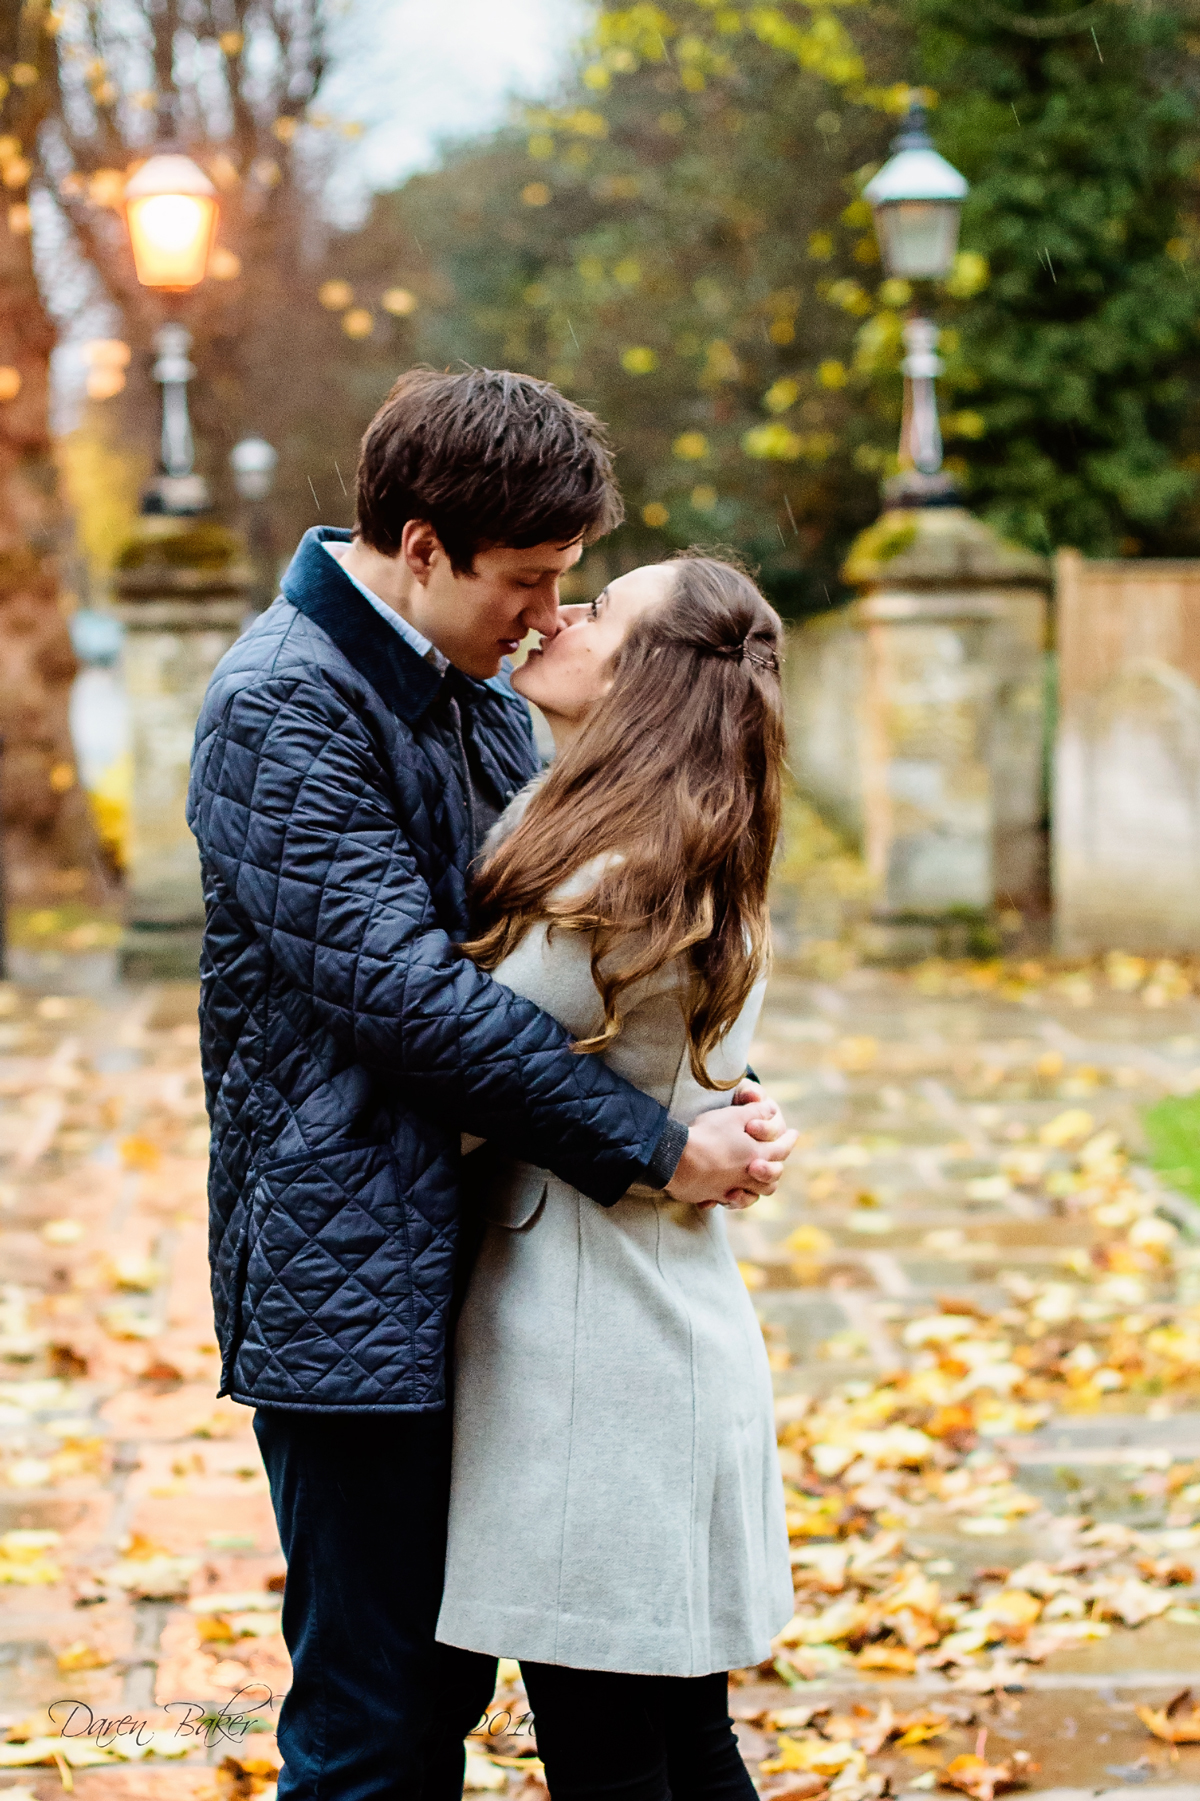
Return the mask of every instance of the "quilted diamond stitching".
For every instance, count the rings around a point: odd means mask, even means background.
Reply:
[[[553,1169],[602,1202],[616,1199],[648,1158],[662,1128],[662,1111],[592,1059],[574,1057],[555,1023],[484,977],[452,951],[466,931],[467,817],[457,782],[449,782],[436,717],[411,726],[396,717],[318,626],[281,600],[232,648],[213,678],[198,729],[188,816],[200,844],[208,919],[202,968],[202,1046],[212,1131],[210,1233],[215,1303],[228,1376],[223,1390],[255,1404],[351,1410],[428,1408],[443,1403],[446,1320],[456,1243],[457,1134],[461,1124]],[[475,688],[466,722],[500,801],[532,775],[534,759],[524,710],[491,689]],[[244,1243],[238,1228],[258,1179],[278,1183],[277,1159],[303,1169],[321,1221],[314,1228],[284,1190]],[[230,1272],[247,1270],[241,1295]]]

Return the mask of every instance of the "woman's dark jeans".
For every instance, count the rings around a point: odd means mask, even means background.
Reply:
[[[284,1763],[278,1801],[460,1801],[464,1767],[463,1737],[479,1722],[494,1692],[496,1660],[435,1644],[434,1633],[442,1592],[448,1507],[451,1421],[449,1410],[437,1414],[332,1416],[259,1409],[254,1421],[288,1569],[282,1629],[293,1663],[293,1684],[280,1712],[278,1740]]]
[[[740,1755],[728,1712],[727,1675],[723,1672],[692,1678],[618,1674],[523,1662],[521,1668],[534,1720],[539,1755],[544,1763],[551,1801],[754,1801],[755,1790]]]

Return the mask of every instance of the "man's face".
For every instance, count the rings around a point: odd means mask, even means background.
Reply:
[[[559,578],[579,561],[583,548],[580,540],[564,546],[547,542],[527,549],[495,547],[478,551],[471,574],[457,574],[431,527],[420,521],[410,521],[405,528],[402,553],[415,581],[406,611],[413,625],[460,670],[480,680],[497,674],[504,656],[513,654],[528,632],[553,633],[559,624]]]

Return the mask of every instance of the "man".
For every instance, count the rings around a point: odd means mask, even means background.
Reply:
[[[494,1664],[432,1645],[442,1578],[449,1472],[446,1342],[458,1230],[459,1130],[480,1134],[502,1153],[549,1168],[605,1206],[639,1180],[697,1204],[739,1188],[770,1193],[793,1141],[766,1101],[707,1113],[688,1131],[594,1058],[574,1055],[560,1026],[455,953],[467,927],[467,871],[489,824],[536,769],[528,713],[498,671],[527,632],[558,629],[558,580],[622,513],[598,423],[546,385],[506,373],[412,371],[398,382],[363,439],[354,536],[318,528],[305,535],[275,604],[229,652],[213,677],[198,728],[188,815],[201,849],[207,912],[201,1003],[202,1048],[212,1129],[210,1250],[224,1393],[252,1407],[288,1565],[283,1622],[294,1678],[280,1721],[283,1801],[447,1798],[462,1793],[462,1739],[491,1698]]]

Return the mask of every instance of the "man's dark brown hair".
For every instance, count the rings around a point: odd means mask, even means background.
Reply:
[[[388,556],[399,552],[403,527],[410,518],[429,522],[458,573],[471,572],[477,551],[488,546],[524,548],[543,543],[593,542],[622,521],[623,508],[613,475],[611,454],[600,422],[548,384],[523,375],[480,368],[453,374],[415,368],[401,376],[369,426],[362,445],[356,480],[356,528],[366,544]]]

